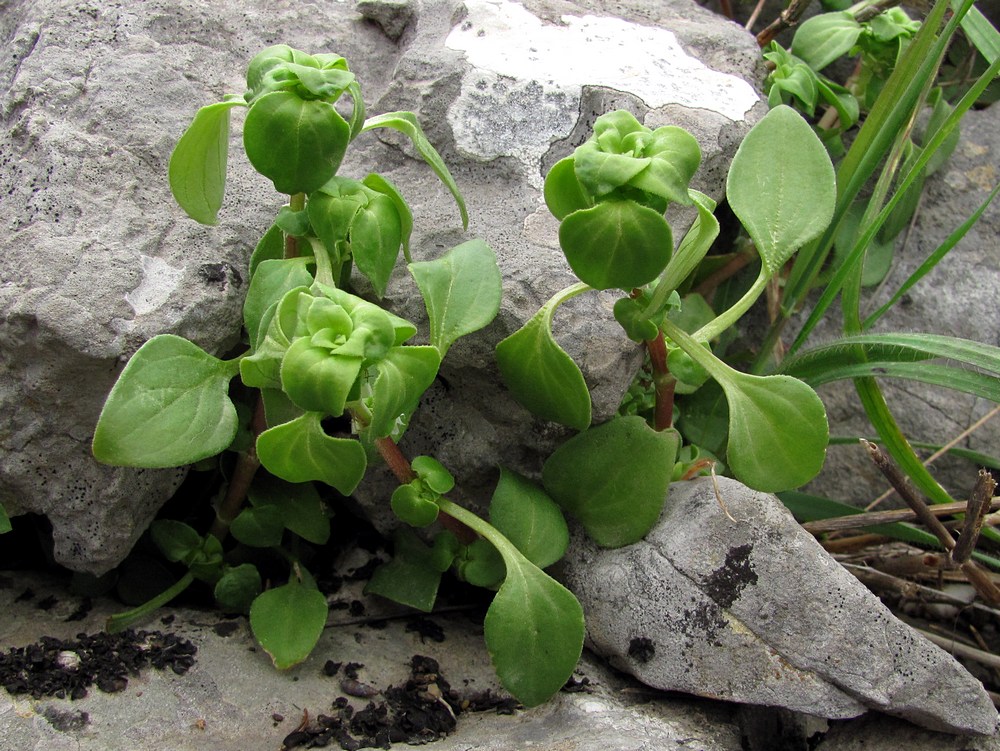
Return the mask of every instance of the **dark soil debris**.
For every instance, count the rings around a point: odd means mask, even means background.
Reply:
[[[513,699],[496,697],[486,692],[474,700],[462,700],[440,673],[439,663],[432,658],[416,655],[411,660],[411,678],[402,686],[388,688],[381,692],[383,701],[369,702],[365,708],[356,711],[342,695],[332,703],[333,715],[319,715],[309,725],[297,729],[285,737],[282,749],[302,749],[333,746],[349,751],[365,748],[390,748],[393,743],[419,745],[442,739],[455,729],[458,714],[463,711],[481,711],[491,709],[511,714],[518,705]],[[345,673],[356,673],[358,666],[350,664],[345,667]]]
[[[35,603],[35,607],[40,610],[47,611],[52,609],[60,601],[54,596],[50,595]]]
[[[418,634],[423,642],[429,639],[432,641],[440,643],[445,641],[445,634],[443,628],[436,622],[424,616],[418,616],[408,620],[405,629],[408,632],[414,632]]]
[[[93,604],[90,597],[83,597],[78,607],[69,615],[65,619],[66,622],[71,622],[83,620],[93,608]]]
[[[214,625],[212,629],[215,634],[223,638],[231,636],[239,630],[241,626],[238,621],[223,621]]]
[[[194,663],[196,648],[191,642],[168,633],[129,630],[119,633],[78,634],[76,640],[61,640],[45,636],[37,643],[0,652],[0,684],[12,695],[28,694],[37,699],[44,697],[79,699],[87,695],[89,687],[93,685],[108,693],[121,691],[128,685],[128,676],[135,676],[144,668],[151,667],[161,670],[169,668],[178,675],[184,674]]]

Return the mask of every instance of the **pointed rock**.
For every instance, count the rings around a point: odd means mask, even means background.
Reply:
[[[658,525],[640,543],[614,550],[601,549],[578,534],[562,569],[562,579],[579,597],[586,613],[589,643],[615,665],[651,686],[746,703],[777,706],[828,718],[853,718],[869,708],[893,714],[932,729],[949,732],[989,734],[996,732],[999,716],[982,685],[948,655],[901,622],[799,526],[775,496],[754,491],[731,479],[717,478],[719,497],[710,478],[674,484]]]

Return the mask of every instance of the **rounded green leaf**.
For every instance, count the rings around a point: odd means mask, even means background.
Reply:
[[[801,381],[786,375],[755,376],[733,371],[731,376],[719,380],[730,408],[727,462],[735,477],[755,490],[773,492],[795,489],[807,483],[817,475],[824,463],[829,437],[828,423],[824,405],[813,389]]]
[[[92,447],[94,456],[101,462],[125,466],[157,468],[180,466],[196,462],[224,451],[232,442],[238,427],[237,412],[228,394],[229,383],[239,366],[213,357],[188,340],[174,335],[159,335],[148,341],[132,356],[109,395],[96,426]]]
[[[636,542],[648,532],[656,522],[666,500],[679,440],[678,434],[671,430],[656,432],[640,416],[617,418],[576,435],[558,448],[545,463],[542,474],[545,489],[562,508],[580,520],[589,535],[602,547],[619,547]]]
[[[416,456],[411,463],[411,468],[430,490],[440,495],[448,493],[454,488],[455,480],[452,474],[435,458],[428,456]]]
[[[321,187],[334,175],[343,157],[350,138],[350,127],[331,104],[317,100],[304,100],[290,92],[280,91],[267,94],[254,102],[248,113],[244,127],[244,144],[247,156],[256,170],[271,180],[279,192],[288,194],[309,193]]]
[[[163,519],[153,521],[150,527],[150,535],[154,543],[168,561],[177,562],[186,560],[202,547],[203,538],[196,530],[187,524],[176,520]]]
[[[419,488],[412,483],[398,486],[393,493],[390,500],[390,504],[394,514],[402,521],[414,527],[425,527],[434,523],[437,519],[439,511],[437,504],[422,495]]]
[[[578,366],[556,342],[551,331],[552,306],[546,305],[519,330],[499,343],[496,348],[497,363],[505,383],[518,402],[539,417],[582,430],[589,426],[591,419],[591,399],[587,385]]]
[[[495,589],[503,581],[506,570],[503,559],[492,544],[483,538],[475,540],[466,547],[458,561],[457,572],[460,578],[469,584],[484,588]]]
[[[857,41],[863,28],[849,11],[818,14],[808,19],[797,28],[792,43],[791,52],[806,63],[815,71],[820,71],[835,60],[848,54]]]
[[[518,548],[527,559],[540,568],[545,568],[563,557],[569,542],[568,527],[559,506],[536,484],[518,473],[501,468],[501,476],[493,495],[489,510],[490,523]]]
[[[727,180],[727,196],[731,207],[752,238],[769,274],[774,275],[797,250],[825,230],[832,220],[836,195],[835,175],[827,150],[803,117],[789,107],[783,105],[774,108],[752,129],[741,144],[733,160]]]
[[[274,547],[280,545],[285,527],[281,511],[277,506],[267,505],[263,506],[243,509],[233,520],[229,530],[236,539],[246,545],[253,547]]]
[[[255,599],[250,609],[250,624],[255,636],[278,669],[286,669],[303,661],[316,645],[324,628],[328,614],[326,599],[322,592],[294,580],[282,586],[265,591]]]
[[[300,408],[307,411],[321,412],[335,416],[343,414],[346,401],[360,373],[362,357],[358,356],[341,355],[323,346],[313,346],[311,338],[302,336],[288,347],[281,364],[281,385],[288,397]]]
[[[559,232],[559,241],[568,262],[579,279],[595,289],[620,288],[630,290],[653,281],[665,267],[672,253],[672,237],[670,228],[663,216],[651,209],[628,200],[608,200],[588,209],[572,213],[562,222]]]
[[[257,452],[262,464],[269,472],[289,482],[296,483],[319,480],[335,488],[344,495],[351,495],[364,475],[367,462],[365,450],[357,440],[329,436],[322,430],[319,413],[307,413],[290,422],[273,427],[261,433],[257,440]]]
[[[376,364],[378,375],[373,386],[371,434],[376,437],[386,436],[393,432],[399,420],[408,421],[410,415],[416,408],[422,395],[433,382],[440,365],[440,355],[437,348],[430,346],[393,347],[384,358]]]
[[[592,207],[594,203],[593,199],[586,191],[576,175],[573,157],[568,157],[559,161],[551,168],[546,176],[544,184],[544,197],[546,204],[550,211],[560,221],[573,212]]]
[[[448,569],[454,556],[454,548],[449,555],[438,543],[440,536],[436,539],[433,549],[428,547],[410,527],[400,527],[393,534],[393,555],[390,561],[377,567],[364,590],[365,594],[375,594],[428,613],[433,609],[442,573]]]
[[[584,621],[582,608],[571,592],[525,559],[504,556],[507,574],[485,617],[484,638],[499,678],[506,689],[527,707],[538,706],[559,691],[572,674],[582,651],[584,635]]]
[[[214,586],[214,595],[218,606],[224,610],[239,613],[248,613],[254,599],[260,594],[262,587],[261,577],[257,569],[253,564],[246,563],[228,569]]]
[[[251,504],[256,507],[270,506],[279,510],[285,528],[310,542],[319,545],[326,544],[330,535],[330,513],[312,482],[291,484],[277,478],[263,477],[257,475],[248,494]]]

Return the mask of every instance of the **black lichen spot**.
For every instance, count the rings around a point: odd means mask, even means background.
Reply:
[[[655,646],[651,639],[647,637],[636,637],[631,640],[628,649],[628,656],[640,663],[646,663],[654,657],[655,653]]]
[[[712,573],[705,584],[704,590],[721,608],[729,608],[739,597],[744,588],[757,583],[758,577],[750,561],[753,546],[748,543],[729,550],[724,565]]]
[[[212,284],[224,288],[231,282],[234,286],[238,288],[242,286],[243,280],[242,276],[239,272],[233,265],[226,263],[204,263],[198,269],[198,274],[202,281],[207,284]]]

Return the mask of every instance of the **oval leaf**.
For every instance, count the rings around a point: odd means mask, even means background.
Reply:
[[[514,544],[527,559],[540,568],[545,568],[559,560],[564,554],[569,542],[568,528],[559,506],[537,485],[518,473],[501,468],[500,480],[493,495],[489,510],[490,523]]]
[[[175,147],[170,159],[168,173],[171,190],[176,201],[192,219],[207,225],[215,224],[224,194],[229,143],[229,113],[233,107],[246,105],[239,101],[226,101],[202,107]]]
[[[385,358],[377,363],[378,376],[373,387],[372,420],[370,426],[371,434],[376,437],[388,436],[395,430],[397,421],[401,418],[406,422],[413,411],[417,406],[422,395],[435,379],[440,363],[440,356],[436,348],[429,346],[408,346],[392,348]]]
[[[174,335],[161,335],[149,340],[132,356],[109,395],[96,426],[93,442],[93,455],[101,462],[123,466],[159,468],[180,466],[196,462],[224,451],[232,442],[238,426],[236,409],[228,395],[229,382],[239,369],[237,364],[224,362],[206,353],[190,341]]]
[[[752,129],[741,144],[733,160],[727,180],[727,196],[731,207],[752,238],[769,274],[774,275],[797,250],[824,230],[831,223],[836,197],[836,185],[833,168],[826,149],[802,116],[789,107],[783,105],[774,108]]]
[[[506,689],[527,707],[538,706],[559,691],[572,674],[581,654],[584,636],[583,610],[572,593],[523,557],[513,557],[509,553],[503,556],[507,574],[485,617],[484,637],[499,678]]]
[[[798,27],[793,38],[791,50],[792,54],[804,61],[815,71],[820,71],[835,60],[848,54],[861,34],[862,28],[851,13],[847,11],[820,14],[808,19]]]
[[[240,542],[251,547],[272,547],[280,545],[285,527],[281,510],[276,506],[263,506],[252,508],[244,508],[233,520],[230,527],[231,534]]]
[[[484,241],[476,239],[457,246],[436,260],[412,263],[408,266],[424,299],[429,319],[431,344],[439,350],[442,360],[452,343],[462,336],[472,333],[488,325],[498,313],[502,294],[501,276],[494,253]]]
[[[320,425],[320,413],[307,413],[292,421],[266,430],[257,438],[257,452],[262,464],[269,472],[289,482],[296,483],[319,480],[335,488],[344,495],[350,495],[364,475],[367,461],[365,450],[357,440],[327,436]]]
[[[640,540],[656,522],[666,500],[679,442],[677,431],[655,432],[640,416],[630,416],[615,419],[574,436],[551,455],[543,467],[543,483],[546,490],[564,510],[578,518],[594,541],[605,547],[620,547]]]
[[[496,348],[497,363],[505,383],[516,399],[536,416],[581,430],[586,429],[591,422],[591,400],[588,388],[579,367],[556,342],[551,332],[551,318],[554,306],[545,305],[519,330],[499,343]]]
[[[328,614],[328,609],[325,596],[316,589],[294,580],[284,585],[264,592],[255,599],[250,609],[250,624],[255,636],[278,669],[286,669],[303,661],[316,645],[324,628]]]
[[[291,92],[280,91],[268,94],[255,101],[248,112],[244,127],[244,145],[247,156],[256,170],[270,179],[279,192],[288,194],[309,193],[321,187],[334,175],[343,157],[350,138],[350,127],[332,105],[318,100],[304,100]]]
[[[608,200],[588,209],[574,212],[564,219],[559,230],[560,245],[572,269],[580,280],[597,289],[620,288],[630,290],[653,281],[665,267],[672,253],[672,239],[670,227],[662,215],[653,210],[628,200]]]
[[[217,603],[223,610],[240,613],[248,613],[254,599],[260,594],[262,586],[261,578],[257,569],[253,564],[245,563],[227,570],[215,585],[214,594]]]
[[[824,405],[813,389],[801,381],[786,375],[755,376],[733,371],[730,376],[719,380],[727,399],[730,414],[727,462],[735,477],[755,490],[774,492],[798,488],[813,479],[823,466],[829,439],[828,423]]]
[[[351,252],[358,270],[370,280],[377,296],[383,298],[391,273],[395,267],[402,241],[402,226],[396,205],[389,197],[380,196],[371,200],[355,214],[350,227],[350,242]]]

